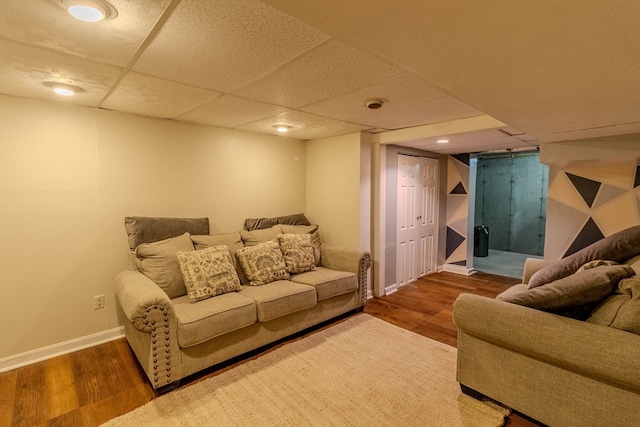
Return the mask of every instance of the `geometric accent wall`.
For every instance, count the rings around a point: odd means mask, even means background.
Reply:
[[[465,266],[467,261],[469,192],[469,155],[459,155],[457,156],[448,156],[446,227],[446,254],[445,263]]]
[[[640,166],[632,162],[590,162],[581,164],[572,165],[563,170],[550,166],[545,251],[545,259],[559,259],[572,254],[596,241],[629,227],[640,224]]]

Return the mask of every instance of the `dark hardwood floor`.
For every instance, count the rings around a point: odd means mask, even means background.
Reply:
[[[142,405],[156,397],[156,392],[152,389],[137,362],[125,339],[119,339],[111,342],[20,368],[0,374],[0,426],[95,426]],[[480,273],[468,277],[449,273],[439,273],[428,276],[401,288],[390,296],[368,300],[364,312],[401,327],[450,345],[456,346],[457,330],[452,321],[452,304],[460,293],[471,293],[493,297],[519,281],[515,279]],[[182,386],[214,376],[238,364],[283,344],[281,343],[273,347],[231,362],[224,366],[206,370],[183,381]],[[513,427],[529,427],[538,425],[516,414],[512,414],[506,425]]]

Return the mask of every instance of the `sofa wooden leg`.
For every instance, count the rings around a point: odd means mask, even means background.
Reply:
[[[480,400],[486,397],[486,396],[479,392],[465,385],[460,383],[461,392],[475,399]]]
[[[179,380],[178,380],[160,387],[155,390],[158,396],[168,393],[179,387],[181,381]]]

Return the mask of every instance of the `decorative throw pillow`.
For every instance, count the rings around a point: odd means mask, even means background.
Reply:
[[[243,269],[250,281],[251,285],[256,286],[263,285],[278,280],[287,280],[289,277],[281,250],[277,241],[269,240],[269,241],[237,250],[236,253]]]
[[[214,235],[191,235],[191,238],[195,245],[195,249],[199,250],[215,246],[227,246],[231,255],[234,266],[242,284],[249,282],[242,268],[236,255],[237,250],[244,247],[239,231],[230,233],[222,233]]]
[[[537,309],[555,312],[559,314],[567,313],[567,309],[573,309],[598,302],[612,293],[620,280],[633,276],[635,273],[630,266],[622,265],[615,265],[611,266],[602,266],[582,271],[544,285],[533,288],[523,289],[519,287],[514,291],[508,290],[499,295],[496,299]]]
[[[277,236],[282,233],[281,227],[279,224],[267,229],[261,229],[250,231],[241,230],[240,232],[242,240],[245,246],[252,246],[268,241],[272,240],[277,242]]]
[[[234,291],[238,291],[242,289],[238,276],[232,262],[232,259],[227,246],[215,246],[206,249],[184,252],[179,252],[176,254],[181,270],[190,301],[193,303],[218,295]]]
[[[577,271],[579,267],[592,260],[606,259],[618,262],[622,262],[636,255],[640,254],[640,224],[618,232],[596,242],[576,252],[541,269],[532,275],[529,281],[529,289],[546,284],[570,275]]]
[[[637,334],[640,334],[640,276],[637,275],[620,281],[614,294],[610,296],[592,312],[587,322],[623,330]]]
[[[578,272],[582,271],[601,266],[603,266],[618,265],[619,263],[614,261],[602,260],[593,260],[595,261],[590,261],[582,265],[577,271]]]
[[[170,298],[175,298],[187,294],[183,278],[177,258],[176,253],[180,251],[193,251],[194,247],[188,232],[183,235],[151,243],[145,243],[138,246],[135,251],[135,261],[137,269],[159,286]]]
[[[321,263],[321,243],[319,234],[318,230],[319,226],[315,224],[306,226],[296,225],[281,224],[280,226],[283,234],[309,234],[311,237],[311,242],[314,248],[315,265],[320,267]]]
[[[315,270],[315,263],[314,248],[311,241],[311,235],[307,234],[282,234],[278,236],[278,240],[285,262],[287,271],[292,274],[302,273],[308,271]]]

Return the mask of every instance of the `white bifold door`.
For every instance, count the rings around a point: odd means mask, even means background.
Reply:
[[[437,263],[438,175],[438,160],[430,158],[399,155],[398,162],[397,221],[397,287],[402,286],[412,282],[425,275],[435,272]]]

